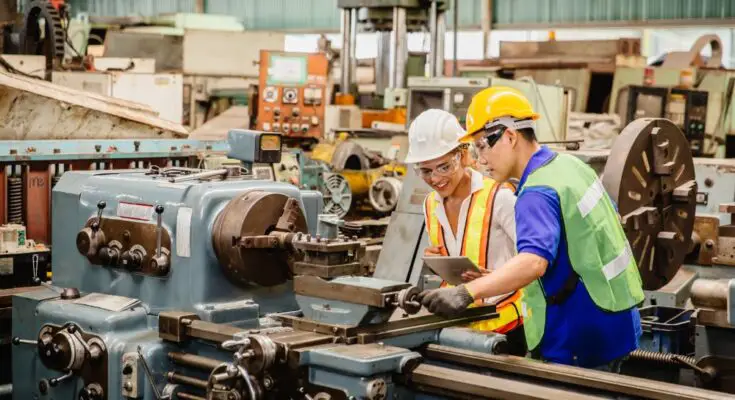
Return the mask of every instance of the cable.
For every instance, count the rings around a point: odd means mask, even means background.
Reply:
[[[19,70],[14,67],[6,60],[0,54],[0,66],[1,66],[6,70],[11,73],[35,79],[44,80],[44,79],[34,75],[29,74]]]

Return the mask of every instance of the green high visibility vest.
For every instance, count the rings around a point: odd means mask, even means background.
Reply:
[[[576,157],[558,153],[550,162],[531,173],[519,194],[532,187],[545,187],[553,189],[559,197],[565,235],[568,245],[568,252],[572,267],[597,306],[606,311],[617,312],[630,309],[645,300],[641,280],[633,254],[615,209],[599,178],[591,168]],[[546,318],[547,298],[539,278],[524,289],[522,307],[526,337],[529,350],[535,349],[543,338]]]

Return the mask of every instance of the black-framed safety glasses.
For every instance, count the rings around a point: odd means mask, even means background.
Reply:
[[[508,128],[505,125],[499,124],[486,129],[485,127],[483,136],[475,140],[474,143],[475,148],[479,151],[490,149],[497,143]]]

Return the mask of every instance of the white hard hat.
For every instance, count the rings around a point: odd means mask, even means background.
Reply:
[[[409,142],[409,149],[404,163],[416,163],[433,160],[447,154],[461,145],[460,139],[465,133],[456,117],[452,114],[440,109],[430,109],[423,112],[414,119],[409,128],[408,136]]]

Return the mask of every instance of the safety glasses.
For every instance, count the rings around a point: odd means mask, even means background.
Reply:
[[[455,171],[457,167],[460,163],[461,153],[456,153],[453,157],[446,161],[438,165],[434,168],[429,168],[418,166],[417,164],[414,168],[417,174],[422,178],[428,180],[434,175],[438,177],[446,177],[451,175]]]
[[[483,136],[479,138],[474,141],[474,147],[479,151],[488,150],[493,148],[493,147],[503,135],[508,128],[504,125],[496,125],[490,128],[486,128]]]

